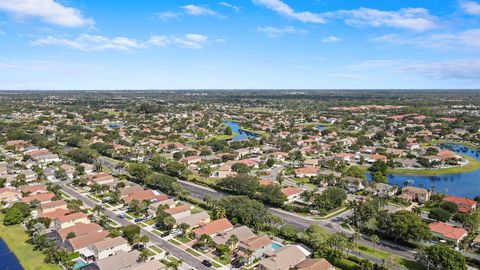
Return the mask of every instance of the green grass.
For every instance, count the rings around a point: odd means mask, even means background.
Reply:
[[[193,249],[190,248],[186,250],[188,253],[194,256],[200,256],[201,254]]]
[[[94,201],[97,202],[101,203],[101,200],[100,200],[93,196],[89,194],[89,195],[86,196],[88,197]]]
[[[338,268],[344,270],[355,270],[360,269],[360,266],[356,263],[347,259],[343,259],[335,261],[333,265]]]
[[[162,233],[161,232],[157,230],[153,230],[152,233],[160,237],[161,237]]]
[[[191,241],[191,240],[182,236],[179,236],[175,237],[175,240],[177,240],[181,242],[182,243],[187,243]]]
[[[215,257],[214,259],[224,265],[225,265],[229,264],[229,260],[228,257]]]
[[[172,256],[168,256],[167,259],[172,262],[175,263],[177,263],[179,260],[176,258]]]
[[[445,174],[452,174],[463,173],[472,171],[476,170],[480,168],[480,162],[473,158],[463,155],[463,156],[470,161],[465,165],[451,168],[437,169],[409,169],[399,168],[391,169],[387,170],[387,174],[395,174],[412,175],[427,176],[431,176]]]
[[[169,241],[169,242],[175,245],[181,245],[181,242],[178,241],[174,239],[167,240]]]
[[[221,268],[222,266],[215,262],[216,261],[210,260],[211,263],[214,268]]]
[[[391,254],[387,252],[385,252],[377,248],[376,247],[375,252],[372,247],[371,247],[360,245],[356,250],[372,257],[380,259],[385,259],[390,256],[391,256]]]
[[[425,270],[428,269],[424,266],[414,261],[407,260],[402,258],[398,258],[397,261],[399,265],[401,265],[410,270]]]
[[[158,247],[154,245],[150,245],[152,246],[149,246],[149,248],[156,252],[160,254],[161,252],[162,254],[162,249],[161,249]]]
[[[61,268],[57,265],[49,264],[45,264],[44,261],[45,256],[42,252],[38,251],[34,251],[32,246],[26,243],[28,236],[20,225],[4,226],[3,223],[4,215],[0,213],[0,237],[6,244],[9,248],[16,256],[22,266],[26,270],[60,270]]]

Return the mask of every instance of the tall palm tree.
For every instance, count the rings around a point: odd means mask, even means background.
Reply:
[[[98,216],[102,210],[103,212],[104,207],[103,209],[103,206],[99,205],[94,205],[96,206],[92,209],[94,213],[96,213]]]
[[[182,261],[180,260],[175,260],[168,262],[166,265],[166,269],[169,270],[169,269],[174,270],[179,270],[181,265],[182,265]]]
[[[139,242],[140,243],[142,244],[144,249],[147,247],[147,244],[150,240],[148,236],[146,235],[142,235],[141,237],[140,235]]]
[[[375,245],[373,247],[374,251],[375,252],[373,253],[377,255],[376,250],[376,248],[380,241],[380,238],[376,235],[372,235],[370,238],[371,242]],[[378,255],[377,258],[378,260]]]
[[[214,215],[216,219],[218,219],[225,218],[226,214],[225,208],[221,206],[217,206],[214,210]]]
[[[149,257],[149,253],[148,249],[143,249],[142,251],[141,249],[138,259],[138,261],[143,262],[145,262]]]
[[[232,234],[229,239],[228,239],[226,243],[226,244],[231,248],[229,249],[233,251],[236,247],[236,246],[239,241],[238,237],[234,234]]]

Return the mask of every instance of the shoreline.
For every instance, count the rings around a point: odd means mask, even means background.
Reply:
[[[427,170],[429,169],[406,169],[400,168],[392,169],[388,169],[386,173],[388,175],[400,175],[423,176],[434,176],[450,174],[458,174],[471,172],[480,169],[480,161],[478,161],[474,158],[465,155],[461,155],[469,161],[465,165],[457,167],[437,169]]]
[[[21,225],[15,225],[7,226],[3,225],[4,214],[0,214],[0,237],[10,251],[16,258],[23,270],[61,270],[61,267],[58,265],[50,264],[46,264],[44,261],[45,256],[42,252],[33,250],[33,246],[27,243],[28,237],[26,233]]]

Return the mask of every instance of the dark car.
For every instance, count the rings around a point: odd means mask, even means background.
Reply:
[[[125,215],[122,213],[121,213],[117,215],[118,218],[123,219],[125,218]]]
[[[145,219],[141,218],[136,218],[134,221],[136,223],[141,222]]]
[[[212,266],[211,262],[207,260],[203,260],[202,263],[203,265],[207,267],[211,267]]]

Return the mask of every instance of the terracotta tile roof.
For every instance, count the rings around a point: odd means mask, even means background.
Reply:
[[[432,232],[442,235],[443,237],[457,241],[461,239],[466,235],[469,233],[464,229],[459,227],[455,227],[445,223],[438,222],[434,222],[434,223],[429,224],[429,227]]]
[[[103,228],[99,225],[95,223],[83,224],[85,223],[78,223],[73,226],[66,228],[57,230],[57,234],[63,239],[65,240],[67,235],[71,232],[74,232],[76,236],[77,237],[88,234],[90,233],[103,231]]]
[[[32,193],[40,191],[44,190],[43,191],[47,192],[47,186],[45,185],[38,185],[36,186],[23,186],[19,188],[20,191],[25,193],[29,192]]]
[[[57,219],[62,223],[76,220],[85,218],[89,217],[84,213],[80,212],[76,212],[78,213],[75,213],[58,217]]]
[[[14,189],[8,188],[0,188],[0,194],[7,192],[17,193],[20,194],[20,192]]]
[[[272,244],[272,241],[268,236],[264,235],[262,236],[257,236],[250,238],[246,240],[241,243],[244,247],[250,250],[255,251],[259,249]]]
[[[129,243],[123,237],[119,236],[118,237],[112,238],[107,238],[92,245],[94,245],[98,251],[102,251],[107,249],[123,245]]]
[[[302,193],[304,190],[300,188],[292,187],[284,187],[286,188],[282,188],[281,191],[286,197]]]
[[[110,232],[104,231],[100,231],[102,232],[93,232],[89,233],[69,239],[67,241],[72,247],[74,251],[75,251],[93,244],[103,240],[106,238],[109,233]]]
[[[39,217],[50,218],[52,221],[58,218],[66,215],[70,213],[70,211],[65,209],[58,209],[52,212],[46,213],[39,213]]]
[[[455,196],[448,196],[444,197],[443,201],[450,202],[454,203],[460,206],[468,207],[472,208],[476,206],[477,202],[473,200],[465,198],[463,198]]]
[[[190,206],[185,204],[173,208],[165,209],[164,212],[170,215],[172,215],[190,210]]]
[[[38,200],[39,202],[43,202],[50,201],[55,195],[51,193],[44,193],[40,194],[31,196],[24,197],[22,198],[22,202],[29,203],[33,201],[34,200]]]
[[[233,225],[226,218],[220,219],[211,222],[200,227],[192,231],[196,234],[195,235],[199,236],[204,234],[208,235],[212,235],[232,229],[233,229]]]
[[[300,270],[335,270],[335,269],[327,260],[322,258],[323,259],[308,259],[304,260],[296,265],[295,269]]]
[[[63,199],[62,200],[47,202],[42,203],[39,205],[42,210],[49,209],[49,208],[53,208],[61,206],[66,206],[67,204]]]

